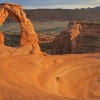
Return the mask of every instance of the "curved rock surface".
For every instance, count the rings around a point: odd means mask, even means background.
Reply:
[[[77,55],[79,54],[63,55],[54,56],[46,55],[40,55],[30,54],[28,48],[24,47],[25,48],[17,48],[17,49],[10,47],[2,46],[0,49],[0,100],[7,100],[11,99],[16,100],[62,100],[100,100],[100,54],[83,54]]]
[[[57,36],[53,42],[52,47],[52,51],[51,49],[52,54],[60,54],[75,53],[87,53],[91,52],[92,53],[96,52],[96,53],[100,52],[100,23],[96,23],[84,22],[70,22],[68,28],[64,31],[58,36]]]

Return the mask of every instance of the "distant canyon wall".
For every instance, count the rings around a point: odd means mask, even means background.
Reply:
[[[28,18],[32,21],[86,21],[95,22],[99,22],[100,20],[100,8],[96,9],[98,8],[89,8],[85,9],[38,9],[28,10],[30,9],[24,10]],[[6,21],[7,22],[14,22],[16,21],[12,20],[12,18],[8,17]]]
[[[96,23],[82,22],[70,22],[68,28],[56,37],[53,42],[52,45],[51,53],[54,54],[62,54],[77,53],[89,53],[100,52],[100,23]]]

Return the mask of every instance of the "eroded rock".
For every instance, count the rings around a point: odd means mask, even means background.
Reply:
[[[53,42],[52,47],[51,53],[54,54],[60,54],[75,53],[89,53],[100,52],[100,24],[98,23],[82,22],[70,22],[68,28],[58,36],[57,36]]]
[[[0,45],[4,43],[4,36],[2,32],[0,32]]]
[[[40,48],[38,44],[38,39],[35,31],[33,26],[31,22],[26,16],[26,15],[22,9],[22,6],[10,3],[4,3],[0,4],[0,16],[1,14],[0,21],[0,25],[2,25],[6,19],[8,15],[8,12],[10,16],[15,19],[20,23],[21,31],[21,39],[20,43],[22,46],[25,45],[30,45],[34,47],[36,53],[37,52],[41,52]]]

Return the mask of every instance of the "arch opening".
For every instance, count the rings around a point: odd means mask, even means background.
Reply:
[[[9,15],[8,16],[4,23],[0,28],[0,32],[2,32],[4,36],[4,45],[6,46],[15,47],[19,47],[20,45],[20,40],[21,36],[20,32],[21,34],[20,24],[18,23],[19,22],[14,19]]]

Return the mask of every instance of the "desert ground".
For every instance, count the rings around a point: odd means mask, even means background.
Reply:
[[[0,14],[4,15],[4,17],[0,17],[0,21],[2,25],[0,28],[0,85],[0,100],[100,100],[100,23],[86,22],[74,21],[76,22],[62,21],[39,22],[31,22],[27,17],[22,9],[20,5],[9,3],[0,4],[1,9],[0,10]],[[8,14],[12,16],[17,19],[19,23],[4,23],[4,22],[8,16]]]

